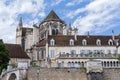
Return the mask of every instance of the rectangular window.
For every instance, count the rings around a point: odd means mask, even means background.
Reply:
[[[113,54],[117,54],[117,50],[113,50]]]
[[[107,50],[107,53],[110,54],[111,54],[111,50]]]
[[[94,53],[97,53],[98,51],[99,50],[94,50]]]
[[[44,51],[42,49],[41,54],[41,58],[44,59]]]
[[[80,50],[80,54],[84,54],[85,52],[85,50]]]
[[[100,53],[103,54],[104,54],[105,51],[104,50],[100,50]]]
[[[91,50],[87,50],[87,52],[88,54],[92,52]]]
[[[55,57],[55,53],[54,50],[50,50],[50,58],[54,58]]]
[[[76,52],[75,50],[71,50],[71,54],[73,55],[77,53]]]

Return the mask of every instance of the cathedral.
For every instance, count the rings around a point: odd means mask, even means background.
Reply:
[[[33,24],[33,27],[31,28],[27,28],[23,26],[22,18],[21,17],[18,26],[16,30],[16,44],[20,44],[30,58],[31,62],[29,63],[32,65],[36,65],[42,67],[49,67],[47,68],[54,67],[76,67],[74,68],[82,67],[86,67],[87,65],[86,63],[91,60],[95,60],[100,61],[103,68],[111,68],[118,67],[120,66],[117,57],[118,59],[118,55],[120,52],[120,35],[114,35],[114,31],[113,30],[111,35],[90,35],[89,33],[86,35],[78,35],[78,30],[77,28],[70,25],[67,25],[63,20],[59,18],[57,14],[52,10],[48,15],[39,25]]]

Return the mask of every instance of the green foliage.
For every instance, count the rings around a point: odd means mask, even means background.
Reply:
[[[82,72],[86,72],[86,68],[84,67],[80,67],[80,69]]]
[[[2,71],[2,70],[7,68],[8,63],[10,58],[9,57],[8,51],[5,46],[3,42],[2,41],[1,39],[0,42],[0,75]]]
[[[120,65],[120,55],[119,53],[117,60],[118,59]]]
[[[17,65],[15,64],[8,64],[13,67],[11,68],[17,68]]]

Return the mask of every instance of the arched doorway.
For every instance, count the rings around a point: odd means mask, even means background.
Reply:
[[[16,80],[17,77],[15,73],[12,73],[9,78],[8,80]]]

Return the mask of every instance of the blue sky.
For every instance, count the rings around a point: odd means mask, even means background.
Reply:
[[[79,29],[78,34],[83,35],[83,34],[87,34],[88,30],[90,33],[90,35],[111,35],[112,30],[114,30],[115,35],[119,35],[120,33],[120,0],[0,0],[0,39],[3,39],[5,43],[15,43],[16,34],[16,30],[19,20],[20,17],[24,18],[23,19],[23,23],[24,27],[32,27],[32,24],[35,23],[39,24],[48,14],[51,10],[54,10],[60,18],[66,22],[66,24],[72,24],[72,26],[76,27]]]

